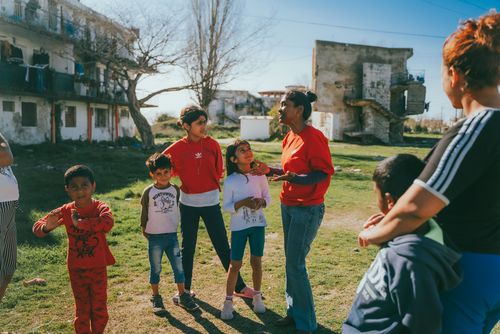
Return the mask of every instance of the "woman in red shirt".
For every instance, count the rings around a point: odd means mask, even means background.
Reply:
[[[198,106],[194,105],[188,105],[181,110],[178,125],[186,131],[186,136],[180,139],[164,150],[163,154],[170,154],[173,165],[173,174],[181,179],[180,194],[181,230],[182,236],[182,261],[185,274],[185,289],[189,292],[191,288],[193,265],[200,217],[203,219],[212,244],[227,273],[230,261],[230,249],[219,201],[220,180],[223,176],[224,168],[222,155],[220,147],[216,140],[206,135],[207,113]],[[253,289],[246,286],[239,274],[235,292],[236,296],[253,298]]]
[[[317,327],[313,297],[305,263],[305,259],[315,238],[324,214],[324,196],[329,186],[331,177],[334,171],[327,139],[321,132],[306,123],[311,114],[311,103],[317,99],[316,95],[312,92],[303,93],[292,89],[286,93],[281,101],[279,122],[290,127],[290,131],[285,137],[282,143],[281,169],[269,168],[265,163],[259,163],[255,170],[256,174],[264,173],[272,177],[272,181],[284,181],[280,196],[285,248],[286,266],[286,287],[287,315],[277,323],[281,325],[294,325],[299,332],[313,332]]]

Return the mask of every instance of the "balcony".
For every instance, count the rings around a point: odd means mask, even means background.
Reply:
[[[5,63],[0,63],[0,91],[16,94],[37,96],[55,99],[65,99],[86,101],[100,103],[126,104],[127,100],[126,95],[122,93],[114,93],[109,91],[103,83],[90,81],[84,85],[81,81],[81,78],[75,82],[75,76],[69,74],[57,72],[50,69],[31,66]]]

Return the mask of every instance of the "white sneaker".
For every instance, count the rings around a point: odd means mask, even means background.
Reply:
[[[256,313],[263,313],[267,310],[266,309],[263,303],[262,296],[260,293],[253,296],[253,303],[252,301],[253,307],[253,311]]]
[[[233,301],[229,300],[225,300],[223,306],[221,313],[221,319],[224,320],[229,320],[233,319],[233,314],[234,310]]]

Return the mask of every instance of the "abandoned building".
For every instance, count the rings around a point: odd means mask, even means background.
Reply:
[[[241,90],[217,90],[214,100],[209,104],[208,109],[209,118],[214,124],[223,125],[235,125],[240,123],[239,117],[241,116],[256,115],[254,116],[264,115],[269,108],[265,107],[264,100],[251,94],[247,91]]]
[[[84,48],[91,49],[96,47],[96,40],[108,38],[118,43],[117,53],[120,57],[129,58],[126,49],[120,45],[120,41],[130,40],[129,32],[106,17],[81,4],[78,0],[1,0],[0,12],[0,130],[10,141],[22,144],[29,144],[67,139],[95,141],[109,141],[134,134],[135,127],[127,107],[127,98],[117,81],[111,77],[110,72],[98,57],[88,58],[78,51]]]
[[[403,123],[406,117],[423,113],[428,107],[425,101],[425,94],[424,77],[423,73],[408,73],[407,62],[414,52],[411,48],[390,48],[342,43],[327,41],[316,41],[313,56],[313,90],[318,94],[318,100],[315,104],[312,119],[313,125],[322,130],[330,140],[350,140],[354,139],[369,142],[397,143],[403,141]]]

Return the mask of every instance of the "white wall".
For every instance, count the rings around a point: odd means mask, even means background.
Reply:
[[[244,140],[268,139],[270,136],[269,126],[272,119],[272,117],[264,116],[239,116],[240,122],[240,138]]]
[[[33,97],[6,95],[1,94],[0,97],[0,130],[7,138],[10,142],[14,142],[20,144],[31,144],[40,143],[50,139],[50,117],[51,105],[45,99]],[[30,127],[22,126],[22,102],[29,102],[37,104],[37,127]],[[9,112],[3,111],[2,104],[3,100],[10,101],[14,101],[15,105],[15,112]]]
[[[91,104],[91,108],[93,108],[92,119],[92,140],[99,141],[110,141],[113,139],[112,128],[112,117],[111,108],[108,107],[108,105],[100,104]],[[98,108],[106,110],[106,127],[95,127],[97,114],[96,109]]]
[[[62,111],[61,114],[61,126],[60,130],[62,139],[81,140],[87,140],[87,105],[85,102],[63,101],[61,104]],[[76,127],[67,127],[65,121],[65,113],[68,106],[72,106],[76,107]]]
[[[338,119],[341,115],[337,113],[321,112],[312,112],[311,117],[312,126],[320,130],[330,141],[335,139],[339,140],[342,138],[335,138],[335,134],[340,133],[340,127],[341,123]]]
[[[0,94],[0,131],[11,142],[24,145],[35,144],[51,140],[51,104],[46,99],[35,97]],[[61,106],[61,122],[60,132],[62,140],[87,140],[87,102],[65,101],[56,102]],[[91,108],[102,108],[107,110],[107,123],[105,128],[95,128],[95,112],[93,113],[92,122],[92,140],[99,141],[110,141],[114,140],[115,133],[114,112],[108,105],[96,104],[91,104]],[[37,107],[37,127],[31,127],[22,126],[22,102],[29,102],[36,103]],[[129,113],[123,118],[119,109],[118,114],[119,119],[118,130],[119,137],[130,137],[134,135],[135,131],[135,125]],[[76,127],[67,127],[65,123],[65,111],[68,106],[76,106]],[[4,111],[2,101],[14,101],[14,112]]]

